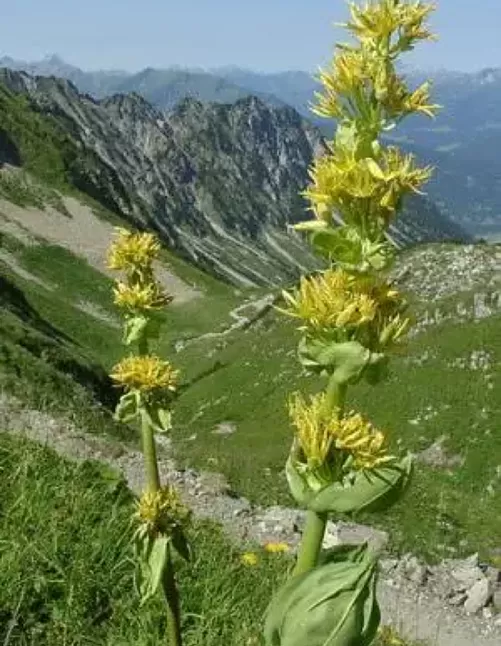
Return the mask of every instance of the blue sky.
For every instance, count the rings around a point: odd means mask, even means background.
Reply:
[[[148,66],[165,67],[172,65],[207,68],[226,65],[235,65],[262,71],[297,69],[313,71],[329,57],[333,44],[342,34],[331,25],[347,16],[344,0],[167,0],[12,0],[5,2],[0,23],[0,54],[27,60],[35,60],[56,52],[66,60],[85,69],[116,68],[135,70]],[[423,43],[417,51],[407,57],[408,64],[425,68],[444,68],[469,71],[487,67],[501,67],[501,0],[437,0],[438,8],[432,23],[441,38],[438,43]]]

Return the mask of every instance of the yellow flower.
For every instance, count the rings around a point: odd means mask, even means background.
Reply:
[[[296,435],[309,467],[319,467],[326,464],[335,452],[343,453],[346,459],[349,455],[353,460],[353,467],[360,470],[365,469],[371,469],[394,458],[386,453],[384,434],[375,428],[359,414],[352,412],[347,416],[339,418],[338,410],[331,411],[327,406],[325,392],[311,396],[309,405],[300,394],[295,392],[289,403],[289,411],[292,422],[296,429]]]
[[[292,295],[286,292],[282,292],[288,307],[282,311],[305,322],[307,327],[314,331],[322,331],[330,328],[357,327],[374,319],[377,311],[377,303],[368,292],[360,292],[357,288],[357,278],[341,268],[328,270],[315,276],[307,278],[301,277],[299,288]]]
[[[327,460],[333,444],[333,438],[330,428],[333,417],[332,412],[327,409],[325,402],[325,393],[320,393],[311,397],[308,405],[300,393],[294,393],[289,401],[289,413],[292,423],[296,428],[296,436],[309,466],[316,467],[323,465]]]
[[[411,4],[406,3],[399,0],[380,0],[380,2],[372,3],[367,2],[362,7],[350,2],[351,21],[340,26],[346,27],[350,31],[363,43],[372,42],[386,42],[397,30],[401,41],[398,45],[398,49],[403,50],[407,49],[409,45],[418,40],[428,40],[434,37],[424,24],[430,13],[435,9],[435,5],[423,3],[419,0]]]
[[[129,285],[119,281],[114,289],[114,301],[117,306],[133,310],[145,310],[158,309],[168,304],[173,298],[166,294],[157,282],[152,282],[143,286],[139,283]]]
[[[386,148],[381,147],[376,161],[369,157],[357,158],[355,151],[339,147],[331,147],[331,152],[316,159],[310,171],[311,183],[302,194],[311,202],[311,209],[327,221],[331,221],[333,211],[339,211],[346,223],[362,224],[361,217],[373,220],[380,216],[386,225],[397,209],[404,195],[410,192],[418,193],[420,187],[431,177],[432,167],[417,168],[414,164],[414,155],[404,155],[395,147],[390,146]]]
[[[356,469],[372,469],[386,462],[393,460],[393,456],[387,455],[385,444],[385,437],[383,433],[375,428],[359,414],[352,411],[348,415],[338,419],[333,420],[331,431],[336,449],[348,452],[353,458],[353,464]]]
[[[391,285],[375,276],[366,274],[352,274],[340,268],[327,270],[315,276],[301,278],[299,287],[291,293],[283,292],[286,307],[276,309],[301,321],[300,329],[312,336],[327,334],[331,336],[333,332],[343,334],[343,340],[356,340],[374,352],[382,350],[402,337],[410,326],[410,319],[402,316],[407,307],[406,301]]]
[[[284,553],[288,552],[290,548],[287,543],[281,542],[269,542],[264,545],[264,550],[269,553]]]
[[[178,493],[173,487],[167,485],[156,491],[145,491],[138,502],[135,517],[144,527],[147,532],[151,535],[163,534],[168,536],[175,528],[185,526],[191,517],[191,511],[182,503]]]
[[[171,391],[175,391],[179,372],[173,368],[169,361],[164,361],[154,355],[147,356],[130,356],[120,361],[114,368],[110,376],[114,380],[120,385],[129,390],[136,390],[147,392],[166,389]]]
[[[258,555],[253,552],[246,552],[241,555],[241,559],[240,559],[243,564],[247,566],[254,566],[258,564]]]
[[[152,262],[158,255],[160,249],[160,245],[155,235],[150,233],[134,233],[122,228],[117,228],[117,239],[111,243],[108,252],[107,264],[110,269],[117,270],[124,270],[128,272],[139,270],[146,270],[150,269]]]

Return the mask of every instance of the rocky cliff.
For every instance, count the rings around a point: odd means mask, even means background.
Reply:
[[[80,151],[72,165],[71,180],[79,189],[85,191],[134,223],[155,229],[172,248],[195,263],[236,284],[273,285],[292,278],[300,271],[314,268],[316,262],[299,236],[287,230],[287,225],[306,218],[306,205],[299,194],[308,181],[307,171],[314,156],[322,152],[324,145],[320,132],[290,107],[272,107],[251,95],[232,104],[202,103],[193,99],[184,99],[167,116],[136,94],[118,95],[99,101],[80,93],[71,82],[51,77],[38,77],[2,69],[0,80],[10,91],[25,97],[32,108],[49,120]],[[431,203],[416,199],[411,201],[394,234],[395,241],[402,245],[423,241],[466,238],[461,230],[443,217]]]

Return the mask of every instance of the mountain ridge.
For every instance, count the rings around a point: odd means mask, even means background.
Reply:
[[[232,104],[204,103],[187,96],[167,115],[137,94],[118,94],[100,101],[78,91],[70,81],[1,69],[0,80],[17,96],[23,96],[34,111],[54,124],[68,148],[73,167],[70,179],[81,190],[99,200],[137,226],[154,229],[171,248],[193,263],[232,282],[244,285],[278,285],[318,266],[318,262],[299,235],[287,229],[288,225],[306,218],[306,201],[299,195],[308,182],[308,170],[314,157],[325,149],[325,142],[319,131],[290,106],[274,107],[251,95]],[[405,245],[420,241],[448,239],[468,239],[460,229],[442,216],[430,202],[413,197],[394,234],[397,243]]]

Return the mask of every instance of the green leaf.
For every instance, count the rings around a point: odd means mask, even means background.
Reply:
[[[294,224],[290,228],[297,231],[317,231],[325,229],[328,227],[328,223],[323,220],[316,219],[316,220],[305,221]]]
[[[358,382],[362,377],[367,366],[376,364],[384,359],[384,354],[373,353],[356,341],[338,342],[330,342],[319,340],[307,340],[303,338],[299,345],[299,359],[303,366],[312,371],[332,375],[335,381],[340,384],[353,384]]]
[[[168,432],[172,427],[172,415],[171,411],[162,407],[154,402],[143,405],[141,409],[142,414],[146,417],[149,423],[155,432],[162,433]]]
[[[149,321],[148,318],[143,315],[137,315],[127,319],[124,326],[124,330],[123,341],[125,345],[130,345],[135,342],[138,342],[143,336]]]
[[[365,545],[357,546],[339,546],[323,556],[323,563],[307,573],[292,577],[279,591],[272,601],[266,613],[264,635],[267,646],[369,646],[374,638],[379,624],[380,614],[374,591],[377,577],[376,561]]]
[[[182,529],[178,528],[173,532],[172,539],[172,544],[179,556],[189,563],[192,560],[193,554],[191,546],[187,538]]]
[[[136,536],[136,551],[139,562],[139,591],[141,598],[140,605],[142,606],[155,595],[160,586],[168,561],[170,545],[170,537],[161,535],[153,538],[147,534],[146,536]]]
[[[131,391],[121,396],[115,410],[114,417],[115,420],[123,423],[128,423],[134,420],[137,416],[139,412],[139,401],[140,395],[135,391]]]
[[[294,498],[299,505],[304,508],[307,508],[310,499],[313,493],[309,487],[306,479],[297,467],[293,456],[292,451],[287,460],[285,468],[286,476],[291,493]]]
[[[402,494],[409,484],[413,465],[410,454],[397,463],[392,463],[371,470],[356,472],[352,478],[352,482],[344,483],[333,483],[311,497],[308,504],[309,509],[319,512],[341,513],[352,514],[364,511],[379,511],[392,505]]]
[[[336,261],[341,264],[356,267],[362,262],[362,246],[359,240],[354,239],[352,236],[348,236],[346,230],[349,227],[337,227],[337,229],[331,228],[315,232],[311,235],[311,242],[315,249],[318,253]]]

